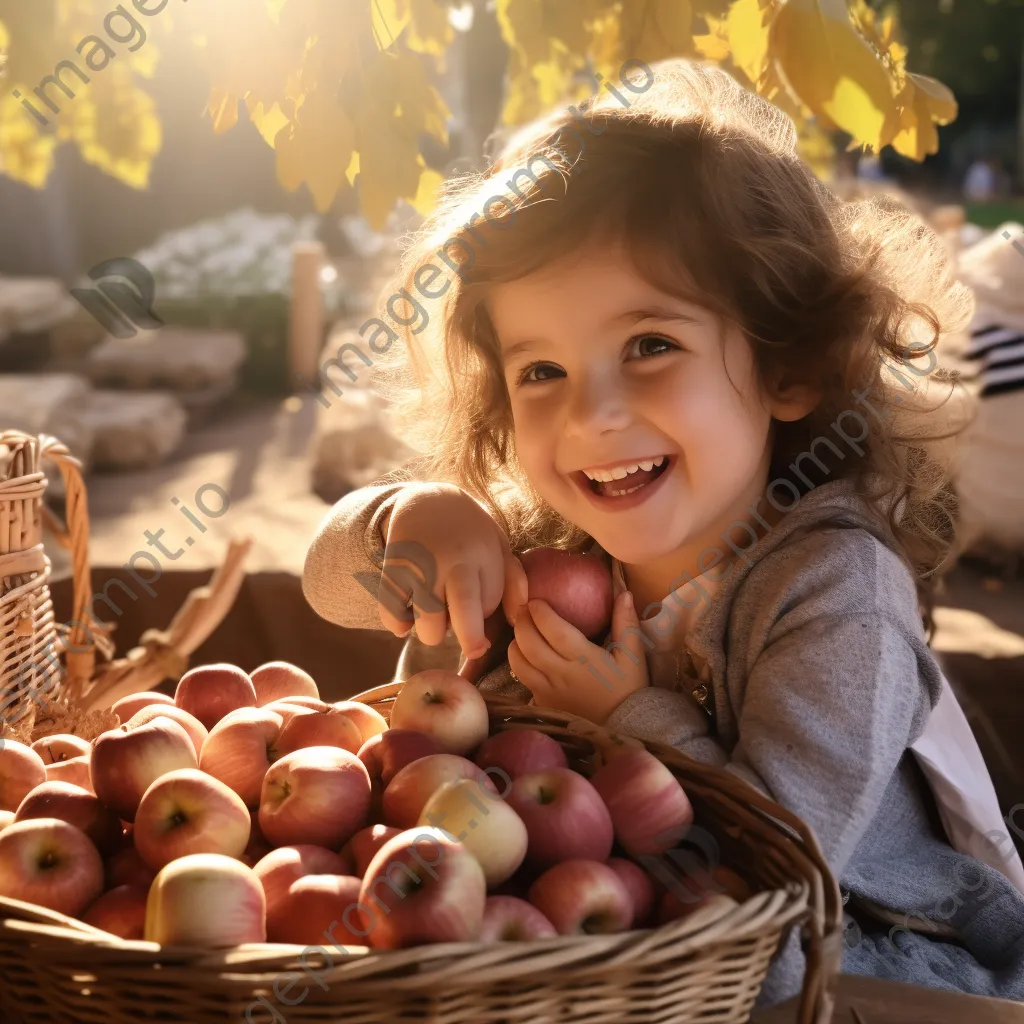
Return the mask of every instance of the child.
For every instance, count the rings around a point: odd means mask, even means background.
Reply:
[[[480,678],[479,687],[562,710],[725,767],[796,813],[813,828],[848,904],[843,971],[1024,1000],[1024,876],[969,730],[927,645],[920,610],[951,545],[955,503],[925,431],[936,415],[914,416],[935,341],[970,317],[971,295],[952,281],[940,240],[918,220],[880,200],[843,206],[797,157],[795,128],[787,117],[713,67],[672,60],[650,67],[631,61],[640,71],[587,108],[546,116],[516,133],[487,177],[456,182],[407,252],[388,311],[407,327],[388,389],[404,435],[423,453],[414,469],[350,494],[335,506],[307,554],[304,591],[318,613],[342,625],[410,633],[398,678],[425,667],[481,666],[499,605],[515,628],[507,659]],[[616,595],[608,650],[587,640],[543,602],[527,600],[525,573],[513,553],[539,544],[594,551],[612,567]],[[794,933],[769,972],[761,1005],[796,994],[804,961]],[[374,351],[391,327],[375,319]]]

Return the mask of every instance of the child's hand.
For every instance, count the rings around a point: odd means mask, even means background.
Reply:
[[[621,644],[610,652],[586,639],[582,633],[563,619],[544,601],[531,599],[515,625],[515,640],[509,645],[508,658],[511,669],[523,684],[532,691],[536,705],[575,714],[602,725],[614,709],[629,695],[649,685],[647,664],[638,621],[630,592],[624,591],[614,603],[612,621],[612,641]]]

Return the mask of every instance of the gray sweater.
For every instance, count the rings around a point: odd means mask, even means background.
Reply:
[[[709,666],[713,724],[688,691],[649,687],[627,697],[606,722],[608,729],[668,744],[696,759],[721,765],[771,796],[811,825],[848,902],[843,971],[1024,1001],[1024,898],[1003,875],[948,845],[932,797],[909,746],[919,737],[941,690],[941,673],[925,639],[912,574],[889,546],[885,529],[844,479],[823,484],[811,491],[738,562],[683,640],[687,651]],[[375,595],[384,551],[380,524],[407,476],[401,471],[341,499],[326,518],[307,555],[303,591],[318,614],[345,627],[381,628]],[[803,957],[794,931],[772,966],[758,1005],[768,1005],[796,994],[802,981]],[[460,653],[454,638],[429,648],[412,635],[401,654],[397,680],[428,667],[457,668]],[[479,680],[480,688],[528,701],[530,693],[510,678],[507,661]]]

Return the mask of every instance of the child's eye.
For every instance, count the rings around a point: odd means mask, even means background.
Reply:
[[[665,338],[654,335],[644,334],[632,338],[629,343],[630,349],[635,345],[639,348],[645,342],[653,343],[649,347],[646,353],[641,350],[641,356],[646,355],[658,355],[674,349],[678,350],[679,346],[675,343]]]
[[[547,377],[532,377],[528,376],[536,371],[542,373],[546,371],[553,371],[556,375],[560,374],[564,375],[564,371],[555,365],[550,363],[535,362],[530,364],[521,371],[516,378],[516,385],[520,386],[524,384],[539,382],[553,378]]]

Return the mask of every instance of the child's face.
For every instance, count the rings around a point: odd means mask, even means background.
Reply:
[[[555,510],[596,539],[605,550],[625,563],[644,563],[685,551],[695,556],[705,546],[722,546],[721,533],[733,519],[751,520],[747,507],[763,492],[768,472],[773,403],[758,384],[751,347],[739,329],[729,325],[723,336],[719,320],[708,311],[665,294],[638,276],[622,252],[604,247],[576,260],[562,260],[530,275],[493,288],[488,305],[500,341],[513,414],[517,455],[532,484]],[[641,485],[627,496],[598,495],[583,471],[622,467],[665,457],[665,463],[602,486],[619,490]]]

